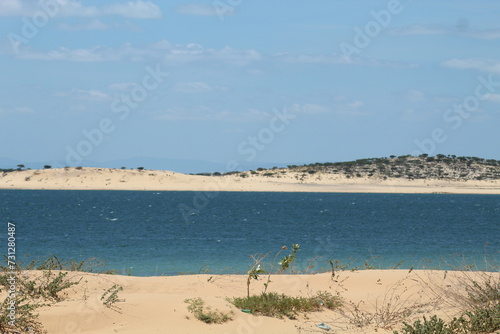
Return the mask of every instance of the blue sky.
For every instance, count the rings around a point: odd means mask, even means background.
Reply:
[[[86,161],[105,163],[112,160],[149,158],[188,159],[218,163],[226,169],[240,169],[251,164],[341,161],[369,157],[425,153],[440,153],[500,159],[499,139],[500,99],[500,1],[335,1],[257,0],[163,1],[125,0],[93,1],[61,0],[3,0],[0,6],[0,157],[22,162],[41,161],[64,165],[85,165]]]

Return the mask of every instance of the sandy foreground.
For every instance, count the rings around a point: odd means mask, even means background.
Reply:
[[[156,277],[136,277],[70,272],[68,276],[73,281],[82,280],[68,290],[64,301],[39,309],[39,319],[49,334],[78,333],[93,334],[180,333],[200,334],[207,333],[268,333],[273,334],[290,333],[391,333],[393,329],[400,330],[402,320],[412,323],[415,319],[436,314],[446,320],[462,312],[453,295],[463,290],[460,272],[391,270],[365,270],[361,271],[343,271],[332,277],[331,273],[308,275],[272,275],[268,292],[284,293],[291,296],[313,296],[319,291],[327,291],[342,298],[344,306],[341,310],[326,310],[299,315],[296,319],[280,319],[244,313],[229,303],[226,298],[246,296],[246,277],[239,275],[203,275]],[[233,320],[223,324],[207,324],[195,318],[187,309],[186,299],[201,297],[206,305],[225,313],[232,313]],[[113,305],[114,309],[106,307],[101,299],[105,291],[116,284],[124,288],[118,293],[119,301]],[[265,278],[261,277],[258,281],[252,281],[250,294],[261,294]],[[31,278],[41,274],[37,270],[23,273]],[[332,330],[326,331],[317,327],[321,323],[328,325]],[[498,281],[498,273],[488,273],[494,276]]]
[[[0,189],[40,189],[93,190],[145,190],[168,191],[264,191],[287,192],[345,192],[368,193],[446,193],[479,194],[500,194],[500,180],[492,181],[459,181],[421,180],[360,178],[348,179],[342,176],[322,173],[308,174],[292,172],[285,170],[275,170],[275,176],[264,176],[263,173],[257,174],[245,173],[249,176],[244,178],[239,175],[209,176],[187,175],[168,171],[148,170],[129,170],[97,168],[62,168],[58,169],[34,170],[17,171],[0,174]]]

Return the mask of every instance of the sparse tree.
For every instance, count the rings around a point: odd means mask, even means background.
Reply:
[[[137,169],[140,171],[144,170],[144,167],[138,167]]]
[[[45,169],[49,169],[53,166],[49,165],[44,165],[43,168]]]
[[[17,167],[18,167],[17,170],[20,171],[24,168],[25,168],[25,165],[23,164],[18,164]]]

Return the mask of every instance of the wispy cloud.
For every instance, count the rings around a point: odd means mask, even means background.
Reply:
[[[163,17],[161,10],[157,5],[150,1],[146,1],[140,0],[117,3],[99,7],[95,6],[87,6],[76,0],[64,0],[42,1],[37,2],[21,0],[3,0],[0,4],[0,16],[30,16],[42,12],[46,12],[55,13],[56,16],[67,17],[97,17],[114,15],[128,18],[149,19],[155,19]]]
[[[132,31],[139,31],[142,29],[136,25],[131,22],[127,22],[123,24],[121,23],[106,23],[98,19],[91,19],[85,22],[74,23],[62,22],[58,24],[57,28],[60,30],[70,31],[95,30],[125,29]]]
[[[416,89],[410,89],[405,92],[405,98],[410,102],[414,103],[418,103],[426,101],[426,95],[423,91]]]
[[[176,11],[181,14],[199,16],[215,16],[219,15],[213,5],[202,4],[198,3],[189,3],[187,4],[183,4],[176,7]],[[229,11],[225,12],[228,13]]]
[[[464,33],[464,35],[470,37],[480,39],[490,40],[493,39],[500,39],[500,29],[485,29],[487,30],[482,30],[468,31]]]
[[[477,39],[500,39],[500,29],[470,29],[466,23],[466,25],[448,26],[432,24],[413,24],[410,25],[388,29],[387,32],[392,35],[406,36],[407,35],[454,35]]]
[[[499,103],[500,105],[500,94],[486,94],[485,97],[489,101],[495,103]]]
[[[198,106],[190,108],[184,108],[180,107],[176,108],[170,108],[158,112],[154,119],[158,120],[175,121],[215,121],[238,122],[261,121],[268,119],[271,114],[265,111],[253,108],[250,108],[238,111],[224,109],[222,110],[218,110],[208,106]]]
[[[452,68],[463,69],[475,69],[484,72],[500,74],[500,60],[486,59],[469,58],[465,59],[461,59],[453,58],[455,59],[448,60],[441,63],[441,66]]]
[[[401,27],[397,27],[387,30],[389,34],[394,35],[434,35],[445,34],[449,33],[449,29],[445,28],[444,26],[427,24],[428,25],[422,24],[414,24],[410,25]]]
[[[0,109],[0,115],[3,114],[5,115],[10,114],[31,114],[37,112],[30,107],[24,106],[20,106],[22,107],[17,107],[10,109]]]
[[[307,103],[305,104],[294,104],[289,107],[289,111],[298,114],[311,115],[318,114],[322,114],[331,112],[331,108],[322,105],[316,104]]]
[[[227,87],[217,86],[213,86],[203,82],[178,82],[174,87],[174,91],[184,93],[200,93],[216,91],[224,91],[228,89]]]
[[[25,59],[68,61],[79,62],[95,62],[118,61],[126,60],[133,61],[144,61],[153,59],[157,61],[164,61],[172,64],[187,63],[200,61],[219,62],[242,66],[261,60],[261,56],[256,50],[241,50],[228,47],[220,49],[205,48],[201,45],[192,43],[183,45],[179,44],[174,45],[167,41],[162,41],[143,47],[136,47],[128,43],[119,47],[114,48],[103,46],[98,46],[88,49],[70,49],[65,47],[61,47],[55,50],[43,52],[27,48],[21,48],[18,57]]]
[[[143,1],[139,0],[134,2],[132,1],[128,1],[125,3],[120,3],[111,5],[102,9],[104,13],[110,15],[117,15],[125,17],[133,18],[148,19],[154,19],[162,17],[162,13],[160,8],[155,4],[150,1]]]
[[[293,104],[288,107],[289,111],[298,114],[311,116],[315,115],[328,114],[332,114],[342,116],[356,116],[364,114],[360,109],[364,106],[364,102],[357,100],[349,100],[345,98],[341,98],[335,103],[331,105],[324,105],[315,103]]]
[[[304,64],[350,65],[354,65],[376,67],[406,68],[419,66],[417,64],[411,63],[388,61],[362,57],[348,57],[339,54],[319,55],[306,55],[308,54],[295,55],[287,53],[282,53],[272,56],[277,60],[289,63]]]
[[[74,100],[79,100],[87,102],[101,102],[108,101],[112,98],[108,94],[102,91],[95,89],[91,89],[87,90],[83,89],[72,89],[69,91],[62,91],[54,93],[54,97],[60,98],[61,97],[68,97]]]

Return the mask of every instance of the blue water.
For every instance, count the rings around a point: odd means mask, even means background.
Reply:
[[[295,193],[231,192],[196,193],[190,192],[4,190],[0,192],[0,218],[4,227],[0,229],[0,250],[7,250],[7,221],[13,221],[17,227],[17,258],[40,259],[55,254],[64,260],[81,260],[96,258],[107,262],[105,267],[138,276],[203,272],[207,270],[214,273],[236,273],[245,271],[251,262],[250,254],[277,252],[282,245],[301,244],[295,270],[304,271],[313,263],[315,270],[328,269],[328,260],[334,259],[360,266],[368,259],[377,267],[388,268],[405,259],[402,268],[417,267],[445,267],[463,260],[481,265],[486,255],[490,261],[498,261],[500,253],[500,195],[395,194]],[[194,208],[189,211],[179,209],[179,205]]]

